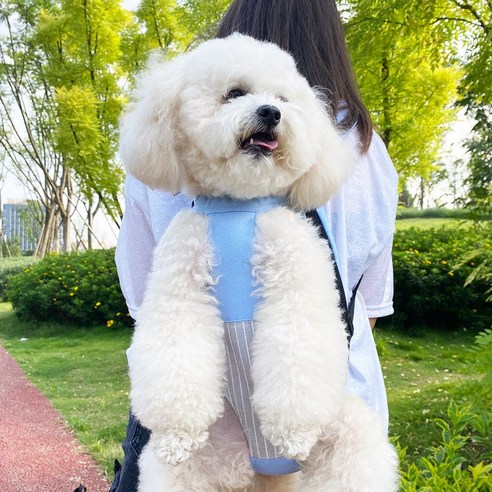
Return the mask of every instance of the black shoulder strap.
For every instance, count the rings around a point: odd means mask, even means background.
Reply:
[[[323,226],[320,218],[316,210],[311,210],[306,213],[306,217],[310,219],[315,226],[317,227],[319,236],[326,240],[330,250],[336,278],[336,285],[340,298],[339,304],[342,311],[342,318],[345,324],[345,329],[349,346],[350,348],[350,342],[354,332],[353,322],[355,305],[355,295],[362,279],[361,277],[352,292],[352,296],[349,303],[347,302],[339,270],[334,255],[332,246],[328,236]]]

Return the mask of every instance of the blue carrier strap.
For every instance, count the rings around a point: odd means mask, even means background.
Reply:
[[[214,287],[215,294],[218,300],[223,322],[231,322],[249,320],[253,319],[254,310],[260,298],[254,294],[254,282],[250,260],[253,254],[253,242],[255,234],[257,214],[285,205],[285,197],[273,196],[247,200],[236,199],[229,197],[212,197],[198,196],[195,201],[194,208],[199,213],[207,215],[209,223],[209,234],[214,245],[215,261],[213,268],[213,273],[218,282]]]
[[[337,263],[337,256],[334,241],[329,232],[326,224],[324,224],[317,209],[306,212],[306,217],[311,219],[312,223],[317,227],[319,236],[326,240],[332,254],[334,268],[336,279],[336,285],[340,298],[339,304],[342,311],[342,317],[344,321],[348,344],[350,348],[351,339],[354,333],[354,327],[353,323],[356,293],[363,277],[361,277],[352,292],[351,300],[347,303],[345,293]]]
[[[228,355],[229,364],[227,381],[226,396],[240,420],[249,445],[251,466],[256,473],[268,475],[282,475],[299,471],[300,467],[297,461],[280,456],[280,452],[261,435],[260,428],[251,405],[249,392],[252,385],[250,374],[250,341],[253,332],[249,330],[249,324],[254,331],[253,322],[255,308],[261,297],[254,295],[254,282],[251,266],[257,214],[285,205],[286,201],[285,197],[266,197],[249,200],[241,200],[228,197],[208,197],[200,196],[194,201],[195,212],[207,215],[209,236],[214,249],[213,276],[218,280],[213,288],[225,326],[225,339]],[[243,370],[240,375],[233,370],[240,363]],[[237,332],[236,325],[241,327]],[[266,442],[264,448],[262,440]]]
[[[250,462],[252,467],[255,472],[264,475],[272,476],[277,475],[284,475],[298,472],[301,468],[299,464],[296,460],[284,458],[283,457],[262,459],[263,458],[250,457]]]

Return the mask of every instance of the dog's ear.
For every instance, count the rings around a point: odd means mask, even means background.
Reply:
[[[172,192],[180,191],[183,170],[176,150],[178,142],[178,100],[183,84],[183,77],[184,55],[168,62],[157,61],[151,58],[148,65],[148,69],[141,74],[137,82],[133,100],[128,106],[120,121],[120,154],[127,171],[144,183],[154,188],[159,188]]]
[[[310,210],[320,206],[331,198],[340,188],[353,168],[355,160],[354,155],[348,144],[344,142],[336,128],[323,103],[314,94],[308,106],[310,146],[312,153],[312,166],[292,186],[289,193],[289,202],[294,209],[301,211]]]

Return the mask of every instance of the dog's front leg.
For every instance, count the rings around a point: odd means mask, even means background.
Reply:
[[[151,444],[161,460],[175,464],[187,459],[192,452],[204,444],[208,436],[207,430],[223,411],[222,393],[225,370],[225,353],[223,339],[223,326],[215,300],[209,289],[212,282],[210,272],[213,254],[208,238],[206,218],[187,210],[177,215],[156,249],[152,268],[129,354],[132,409],[139,420],[152,431]]]
[[[280,447],[285,456],[302,460],[306,458],[325,426],[336,417],[345,388],[347,369],[347,343],[338,303],[339,299],[335,286],[335,278],[328,247],[317,235],[315,228],[295,213],[285,208],[278,208],[258,216],[255,250],[253,261],[255,275],[263,298],[256,311],[252,371],[254,386],[253,403],[261,424],[262,433],[275,445]]]

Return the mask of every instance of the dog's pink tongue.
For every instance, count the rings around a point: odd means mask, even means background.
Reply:
[[[272,151],[276,149],[278,146],[278,142],[275,140],[269,140],[261,138],[255,137],[253,137],[251,142],[249,142],[253,145],[263,147],[268,149]]]

